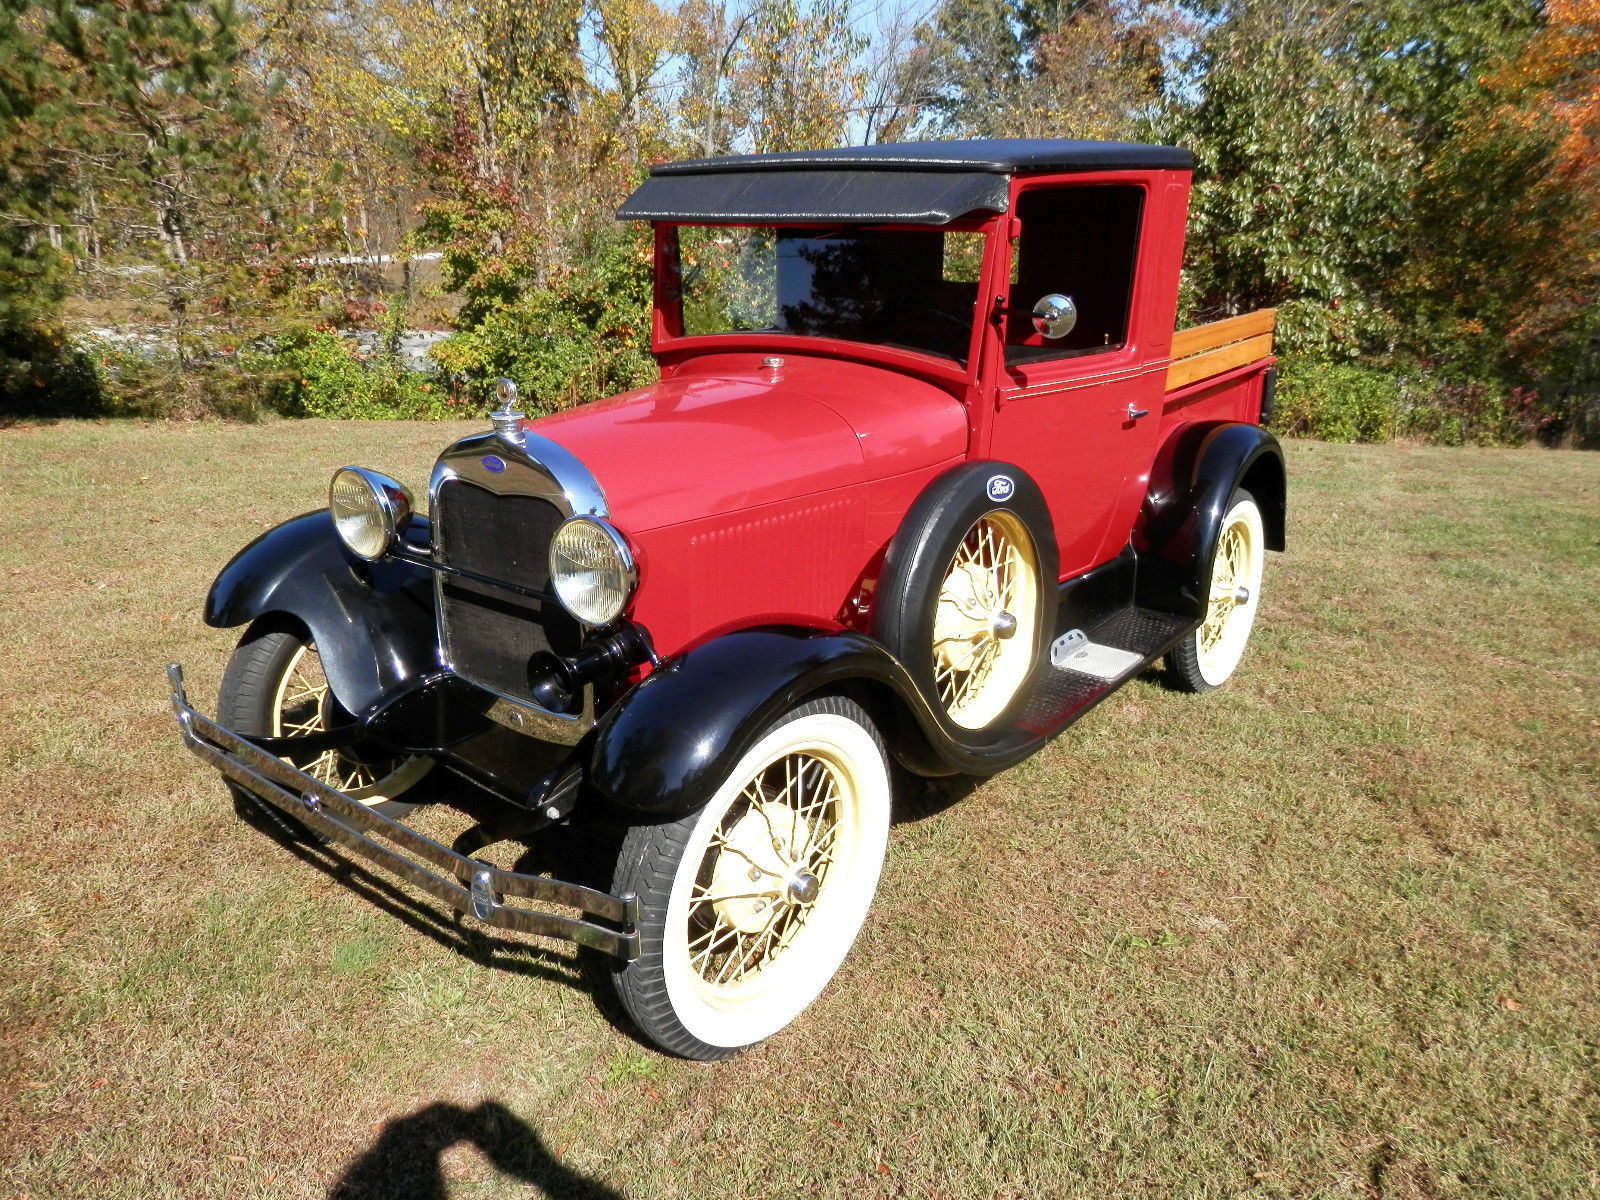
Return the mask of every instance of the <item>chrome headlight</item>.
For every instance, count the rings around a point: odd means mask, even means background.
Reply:
[[[603,626],[616,619],[625,609],[638,582],[637,566],[623,536],[608,523],[596,518],[584,516],[570,519],[559,528],[550,545],[549,562],[551,581],[559,601],[576,618],[590,626]]]
[[[353,553],[367,560],[377,560],[395,544],[409,523],[412,513],[412,498],[404,486],[384,475],[360,467],[346,466],[335,472],[329,489],[329,510],[340,538]]]

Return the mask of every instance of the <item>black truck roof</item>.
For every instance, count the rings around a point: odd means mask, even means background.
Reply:
[[[1064,139],[984,139],[896,143],[874,146],[710,158],[658,165],[616,213],[620,219],[707,221],[861,221],[942,225],[968,214],[1002,212],[1007,206],[1008,180],[1012,175],[1130,169],[1192,170],[1191,153],[1174,147]]]

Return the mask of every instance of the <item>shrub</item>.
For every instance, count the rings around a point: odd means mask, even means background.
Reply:
[[[438,375],[409,370],[390,349],[368,355],[358,344],[325,328],[294,330],[279,337],[273,347],[240,355],[243,372],[256,376],[265,407],[281,415],[355,419],[438,419],[456,415],[460,401]]]
[[[85,416],[97,414],[102,404],[100,382],[90,353],[72,342],[58,325],[0,324],[0,417]]]
[[[1397,379],[1385,372],[1350,365],[1313,361],[1285,363],[1280,369],[1273,427],[1286,434],[1308,436],[1334,442],[1380,442],[1389,440],[1395,433],[1401,392]]]
[[[487,403],[495,377],[507,376],[519,383],[524,408],[531,413],[550,412],[640,386],[655,379],[658,373],[649,351],[651,312],[651,248],[647,237],[630,233],[612,237],[574,265],[552,271],[543,286],[530,288],[512,300],[490,307],[475,326],[457,333],[434,349],[435,358],[450,372],[465,379],[468,393]]]
[[[1406,402],[1400,411],[1399,432],[1439,445],[1521,445],[1539,436],[1557,417],[1540,403],[1537,392],[1518,387],[1507,390],[1495,383],[1473,379],[1438,379],[1424,376],[1406,381]]]

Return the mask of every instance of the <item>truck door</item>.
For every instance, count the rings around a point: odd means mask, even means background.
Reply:
[[[999,365],[990,455],[1023,466],[1041,487],[1055,522],[1063,580],[1113,557],[1130,532],[1139,502],[1125,481],[1149,467],[1160,422],[1166,354],[1140,344],[1150,335],[1132,315],[1152,307],[1143,302],[1153,283],[1153,271],[1140,269],[1141,261],[1152,257],[1148,189],[1138,181],[1019,185],[1013,209],[1021,230],[1011,243],[1009,284],[1003,302],[1003,362]],[[1071,298],[1077,321],[1063,336],[1048,339],[1037,332],[1029,314],[1041,297],[1054,294]]]

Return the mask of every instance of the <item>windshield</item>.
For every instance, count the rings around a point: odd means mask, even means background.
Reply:
[[[965,365],[971,340],[984,235],[976,232],[879,229],[851,226],[834,229],[766,227],[686,226],[676,228],[682,332],[687,336],[748,332],[836,338],[933,354]]]

